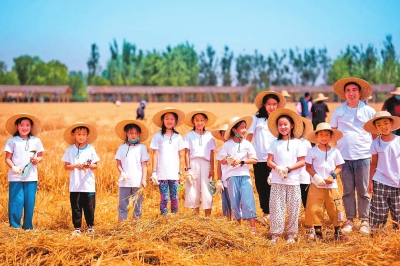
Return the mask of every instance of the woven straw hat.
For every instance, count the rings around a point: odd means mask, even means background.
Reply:
[[[220,133],[221,129],[222,131],[226,131],[228,128],[228,124],[224,124],[222,125],[216,129],[212,130],[211,133],[213,137],[219,140],[224,141],[225,141],[222,137]]]
[[[145,124],[139,121],[135,120],[124,120],[120,122],[115,126],[115,131],[118,137],[124,141],[127,139],[126,134],[124,130],[124,127],[129,124],[134,124],[138,126],[141,130],[141,132],[139,138],[139,142],[143,142],[148,139],[149,135],[149,130]]]
[[[87,127],[89,130],[88,138],[87,139],[87,143],[92,143],[96,140],[97,136],[97,131],[95,127],[87,123],[83,122],[78,122],[70,126],[65,130],[63,135],[64,139],[67,143],[71,145],[75,143],[76,141],[73,135],[72,134],[72,130],[78,127]]]
[[[370,95],[372,95],[373,89],[372,91],[372,86],[367,81],[363,80],[364,79],[349,77],[351,78],[343,78],[337,81],[333,86],[334,90],[338,97],[342,99],[342,100],[346,100],[344,88],[344,85],[350,82],[352,82],[356,83],[361,87],[360,96],[360,100],[363,101],[367,100]]]
[[[286,115],[292,118],[294,122],[294,128],[293,132],[295,138],[299,138],[302,135],[303,131],[303,124],[301,118],[297,113],[292,110],[285,108],[280,108],[278,109],[277,109],[269,115],[268,122],[268,127],[270,131],[275,137],[279,137],[279,133],[277,125],[277,121],[280,116],[285,115]]]
[[[242,121],[245,121],[246,123],[246,128],[247,130],[250,126],[252,122],[253,118],[250,116],[244,116],[242,117],[234,117],[229,121],[228,126],[225,133],[225,138],[227,141],[230,137],[230,133],[234,125],[235,126],[238,122]]]
[[[201,109],[197,109],[185,115],[185,124],[191,127],[195,126],[194,125],[192,121],[192,118],[197,114],[204,114],[207,116],[208,120],[205,126],[210,126],[215,123],[216,119],[216,117],[212,112]]]
[[[256,105],[257,109],[260,109],[263,105],[263,98],[267,95],[276,95],[279,99],[278,108],[282,108],[285,107],[286,103],[286,98],[281,93],[272,91],[262,91],[264,92],[260,92],[255,98],[254,103]]]
[[[291,96],[286,90],[282,90],[281,93],[284,97],[291,97]]]
[[[177,122],[176,120],[176,126],[174,127],[178,127],[184,122],[185,116],[184,112],[178,109],[172,108],[173,107],[168,107],[158,112],[153,116],[152,120],[154,124],[160,128],[162,128],[163,121],[161,119],[162,116],[167,113],[173,113],[177,114],[178,118]]]
[[[400,118],[396,116],[392,116],[389,112],[385,111],[379,111],[373,116],[375,117],[371,119],[364,124],[364,130],[370,133],[375,134],[380,134],[378,130],[376,128],[374,124],[375,121],[382,118],[388,118],[392,119],[393,123],[392,128],[393,126],[392,131],[396,130],[400,128]]]
[[[313,102],[323,101],[329,99],[328,97],[324,96],[324,95],[323,93],[319,93],[317,96],[317,98],[313,99]]]
[[[17,132],[17,128],[15,124],[16,120],[20,118],[24,118],[25,117],[31,119],[33,123],[33,125],[31,128],[31,133],[33,136],[37,136],[40,133],[41,129],[41,124],[39,120],[34,116],[30,114],[26,113],[19,113],[21,114],[14,115],[9,118],[6,122],[6,123],[5,127],[7,132],[12,135],[13,135]]]
[[[302,135],[299,137],[307,138],[307,136],[312,130],[313,132],[313,126],[312,122],[308,119],[303,117],[300,117],[305,126],[303,130]]]
[[[400,87],[397,87],[394,91],[390,92],[390,94],[395,95],[400,95]]]
[[[338,141],[339,140],[343,137],[343,133],[340,131],[336,129],[333,129],[329,123],[324,122],[317,124],[316,130],[311,132],[307,135],[307,139],[311,142],[316,144],[320,142],[318,140],[316,134],[316,133],[323,130],[328,130],[332,132],[331,138],[329,141],[329,143],[333,143]]]

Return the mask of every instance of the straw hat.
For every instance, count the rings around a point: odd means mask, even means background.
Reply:
[[[328,97],[324,96],[324,95],[323,93],[319,93],[317,96],[317,98],[313,99],[313,102],[323,101],[329,99]]]
[[[78,122],[70,126],[65,130],[63,135],[64,139],[67,143],[71,145],[75,143],[76,141],[73,135],[72,134],[72,130],[78,127],[87,127],[89,130],[88,138],[87,139],[87,143],[89,143],[89,144],[95,141],[97,137],[97,131],[95,127],[87,123],[83,122]]]
[[[278,108],[283,108],[286,104],[286,99],[281,93],[272,91],[262,91],[264,92],[260,92],[255,98],[254,103],[259,110],[263,105],[263,98],[267,95],[276,95],[279,99]]]
[[[317,124],[316,130],[311,132],[307,135],[307,138],[310,142],[318,144],[319,142],[317,138],[316,133],[323,130],[328,130],[332,132],[331,138],[329,141],[329,143],[333,143],[338,141],[339,140],[343,137],[343,133],[340,131],[336,129],[333,129],[329,123],[324,122]]]
[[[284,97],[291,97],[291,96],[286,90],[282,90],[281,93]]]
[[[396,116],[392,116],[389,112],[385,111],[379,111],[373,116],[375,117],[371,119],[364,124],[364,130],[370,133],[375,134],[380,134],[378,130],[376,128],[374,124],[374,122],[378,119],[385,118],[389,118],[393,120],[393,126],[392,131],[396,130],[400,128],[400,118]]]
[[[192,121],[192,119],[196,114],[200,114],[201,113],[206,115],[208,119],[207,124],[206,122],[205,126],[210,126],[215,123],[216,119],[216,117],[212,112],[201,109],[197,109],[185,115],[185,124],[191,127],[195,126],[194,125]]]
[[[303,124],[301,118],[297,113],[292,110],[285,108],[281,108],[277,109],[269,115],[268,122],[268,127],[270,131],[275,137],[279,137],[279,133],[277,125],[277,118],[283,115],[286,115],[292,118],[294,122],[294,129],[293,133],[295,138],[299,138],[302,135],[303,131]]]
[[[176,126],[174,127],[179,127],[184,121],[185,115],[183,111],[170,107],[168,107],[158,112],[153,116],[152,120],[155,125],[161,128],[163,123],[163,122],[161,119],[162,116],[167,113],[176,113],[178,117],[178,121],[176,121]]]
[[[224,124],[222,125],[218,128],[211,131],[212,136],[217,139],[223,141],[225,141],[222,137],[220,133],[220,131],[226,131],[228,128],[228,124]]]
[[[397,87],[394,91],[390,92],[390,94],[395,95],[400,95],[400,87]]]
[[[37,136],[40,133],[41,129],[41,124],[39,120],[34,116],[30,114],[26,113],[19,113],[21,114],[14,115],[9,118],[6,122],[5,129],[6,127],[6,130],[9,134],[14,135],[17,131],[17,129],[15,123],[17,119],[25,117],[30,119],[33,121],[33,125],[31,128],[31,133],[33,136]]]
[[[308,119],[303,117],[300,117],[305,126],[303,130],[302,135],[300,137],[306,138],[309,132],[313,131],[313,126],[312,122]]]
[[[242,117],[234,117],[229,121],[228,126],[225,133],[225,138],[227,141],[230,137],[230,133],[234,125],[235,126],[238,122],[242,121],[245,121],[246,123],[246,128],[247,130],[250,126],[252,122],[253,118],[250,116],[244,116]]]
[[[141,128],[141,132],[139,137],[139,141],[142,142],[143,142],[148,139],[149,135],[149,130],[145,124],[139,121],[135,120],[124,120],[120,122],[115,126],[115,131],[118,137],[124,141],[126,140],[126,134],[124,130],[124,127],[129,124],[134,124]]]
[[[351,78],[343,78],[337,81],[333,86],[334,90],[338,97],[342,99],[342,100],[346,100],[344,88],[344,85],[350,82],[352,82],[356,83],[361,87],[360,96],[360,100],[363,101],[367,100],[370,95],[372,95],[373,89],[372,91],[372,86],[367,81],[363,80],[364,79],[349,77]]]

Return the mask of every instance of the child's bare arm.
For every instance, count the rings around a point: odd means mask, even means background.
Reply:
[[[152,172],[155,172],[157,170],[158,158],[158,150],[152,150],[153,154],[152,161]]]
[[[185,163],[185,168],[190,168],[190,157],[189,159],[190,154],[190,150],[186,148],[185,148],[184,152],[185,151],[184,155]]]
[[[15,166],[11,159],[13,154],[9,152],[6,152],[5,161],[5,162],[11,169],[14,165]]]
[[[301,156],[303,157],[297,157],[297,162],[293,165],[288,167],[290,167],[290,170],[294,170],[302,167],[305,165],[305,156]]]
[[[375,154],[373,156],[372,154],[372,159],[370,165],[370,175],[369,180],[368,191],[369,193],[373,193],[373,177],[376,171],[377,166],[377,162],[378,156],[379,155]]]
[[[147,161],[141,163],[142,169],[142,184],[145,188],[147,185]]]
[[[275,169],[276,165],[277,167],[276,163],[273,162],[274,158],[273,154],[268,154],[267,163],[268,167],[272,168],[270,169]]]
[[[116,159],[117,167],[117,169],[119,172],[120,173],[124,171],[122,167],[121,160]]]
[[[312,164],[310,164],[306,163],[306,171],[311,175],[309,176],[313,176],[317,173],[312,169]]]

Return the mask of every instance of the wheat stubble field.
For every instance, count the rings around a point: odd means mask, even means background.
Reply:
[[[400,236],[387,227],[381,235],[373,239],[355,232],[348,243],[337,243],[333,241],[333,235],[327,235],[322,242],[312,243],[304,239],[304,211],[300,215],[299,238],[297,244],[288,244],[284,241],[274,245],[270,244],[269,225],[257,224],[258,235],[254,236],[249,233],[248,224],[238,225],[234,222],[230,222],[222,217],[220,197],[216,194],[212,216],[208,218],[195,215],[183,207],[184,193],[180,192],[180,209],[178,215],[159,216],[159,194],[157,188],[150,184],[144,191],[143,216],[138,222],[117,224],[117,210],[118,188],[116,182],[118,178],[114,156],[117,148],[121,143],[114,131],[116,123],[125,119],[135,119],[137,103],[124,103],[119,107],[109,103],[29,104],[13,104],[1,103],[0,108],[0,144],[2,148],[9,137],[4,128],[5,121],[12,115],[21,112],[29,112],[40,118],[43,126],[40,136],[45,148],[44,160],[39,166],[39,176],[38,191],[34,219],[35,230],[29,231],[10,229],[7,215],[8,193],[7,170],[2,151],[0,161],[0,265],[201,265],[392,265],[400,263]],[[98,128],[98,138],[93,144],[101,160],[96,174],[97,200],[94,235],[72,236],[73,227],[71,221],[68,186],[69,173],[63,169],[61,158],[67,146],[62,137],[65,128],[76,121],[90,122]],[[162,108],[169,106],[181,109],[186,113],[198,107],[215,112],[218,118],[215,126],[225,123],[233,116],[248,115],[254,114],[256,110],[254,104],[232,103],[151,103],[146,109],[147,124],[152,136],[158,129],[151,122],[152,115]],[[176,129],[184,136],[191,128],[184,125]],[[331,111],[339,104],[332,104],[328,105]],[[287,107],[294,110],[294,103],[289,103]],[[371,105],[380,110],[381,104]],[[323,229],[331,233],[332,227]],[[144,143],[149,145],[150,139]]]

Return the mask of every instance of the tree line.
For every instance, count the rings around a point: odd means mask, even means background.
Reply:
[[[0,84],[7,85],[69,85],[73,92],[72,100],[83,101],[87,99],[86,86],[92,85],[159,86],[251,86],[254,92],[266,89],[273,85],[300,85],[331,84],[343,77],[353,76],[365,79],[374,84],[394,84],[400,87],[400,59],[392,42],[392,35],[387,35],[380,50],[369,44],[365,49],[362,45],[348,45],[333,61],[329,56],[326,48],[291,49],[278,52],[274,51],[269,55],[264,55],[255,50],[252,54],[244,53],[236,55],[225,45],[222,56],[218,57],[214,48],[210,45],[203,51],[197,53],[192,45],[187,42],[173,46],[167,46],[164,51],[151,50],[147,52],[137,48],[135,44],[125,41],[120,48],[115,40],[109,45],[110,51],[110,57],[104,70],[99,63],[100,56],[98,46],[92,43],[90,56],[87,62],[88,70],[87,74],[77,71],[68,71],[67,66],[56,59],[46,63],[36,56],[25,55],[15,58],[11,70],[7,72],[7,67],[4,62],[0,61]]]

